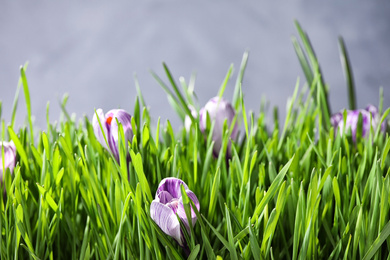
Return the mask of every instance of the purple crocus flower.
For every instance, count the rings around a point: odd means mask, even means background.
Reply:
[[[218,155],[222,145],[223,133],[223,125],[225,120],[227,120],[227,125],[229,129],[235,116],[235,111],[231,104],[223,98],[220,99],[218,96],[209,100],[207,104],[200,111],[200,129],[203,133],[206,128],[207,112],[212,123],[215,119],[215,123],[212,135],[213,135],[214,146],[213,151],[215,155]],[[237,124],[235,124],[231,134],[231,139],[236,139],[238,133],[238,129]],[[230,141],[229,141],[227,154],[230,155]]]
[[[191,199],[198,210],[200,209],[200,205],[196,196],[181,179],[171,177],[170,178],[166,178],[161,181],[156,192],[155,198],[152,202],[150,208],[150,215],[154,222],[161,228],[163,232],[174,238],[178,242],[181,247],[185,246],[185,240],[183,232],[180,227],[180,223],[177,217],[178,216],[184,224],[189,234],[190,232],[189,222],[186,216],[183,204],[180,186],[183,185],[187,195]],[[192,226],[194,226],[197,220],[196,214],[191,207]]]
[[[131,123],[131,115],[122,109],[115,109],[108,111],[104,116],[103,110],[98,108],[93,116],[92,123],[96,137],[103,147],[112,152],[117,162],[119,162],[118,133],[118,126],[117,121],[122,124],[126,144],[132,140],[133,134]],[[108,143],[108,148],[106,143],[102,132],[99,124],[98,117],[101,124]]]
[[[16,163],[16,149],[15,145],[12,140],[9,142],[1,142],[0,147],[0,181],[4,180],[3,179],[3,175],[8,167],[8,169],[9,169],[12,174]],[[4,159],[3,161],[2,151],[4,148]]]
[[[365,109],[351,110],[347,110],[346,123],[346,129],[351,128],[353,142],[357,141],[356,140],[356,135],[358,123],[359,114],[363,115],[362,116],[362,137],[366,137],[370,131],[370,127],[372,126],[375,132],[380,122],[380,116],[377,108],[372,105],[368,105]],[[341,136],[344,132],[343,112],[341,111],[332,116],[330,120],[334,128],[339,131]],[[383,133],[386,131],[386,121],[380,126]],[[371,125],[369,124],[371,119]]]

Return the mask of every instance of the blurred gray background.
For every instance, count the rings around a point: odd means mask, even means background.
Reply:
[[[250,50],[249,60],[243,84],[246,105],[247,109],[258,112],[261,98],[265,96],[271,106],[278,106],[282,117],[285,113],[287,98],[292,95],[297,78],[301,76],[301,86],[305,81],[291,41],[291,35],[298,35],[293,20],[298,20],[309,36],[319,59],[325,79],[330,88],[330,101],[333,113],[348,106],[347,92],[339,56],[338,36],[342,35],[346,42],[352,64],[357,90],[358,107],[364,108],[368,103],[377,105],[379,101],[379,87],[384,87],[384,107],[390,107],[390,1],[284,1],[195,1],[190,2],[178,1],[117,1],[113,2],[103,1],[52,2],[46,1],[3,1],[0,5],[0,98],[3,103],[2,117],[8,124],[11,117],[12,104],[19,77],[19,66],[29,61],[27,76],[30,88],[32,111],[36,125],[45,130],[46,103],[50,101],[50,121],[59,120],[60,110],[59,101],[65,93],[69,93],[68,111],[80,118],[85,114],[91,118],[95,108],[101,108],[105,111],[120,107],[132,112],[136,95],[133,73],[137,73],[141,89],[155,122],[160,115],[163,123],[168,119],[176,126],[180,125],[179,119],[168,103],[165,93],[148,71],[152,70],[166,80],[161,63],[166,62],[177,80],[182,75],[188,80],[193,72],[197,73],[195,88],[201,107],[216,94],[231,63],[235,64],[235,71],[225,93],[226,99],[231,99],[234,85],[244,50]],[[24,95],[21,90],[17,118],[17,126],[25,123]]]

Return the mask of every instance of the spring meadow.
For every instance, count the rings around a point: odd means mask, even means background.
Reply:
[[[194,89],[194,80],[177,80],[173,75],[175,70],[163,63],[165,75],[150,74],[168,95],[166,101],[183,121],[182,128],[175,130],[169,121],[153,123],[141,91],[143,86],[135,81],[138,95],[131,101],[134,106],[133,112],[115,108],[105,112],[96,104],[96,110],[87,112],[88,116],[78,119],[71,117],[66,107],[67,97],[61,102],[62,116],[58,123],[50,123],[47,109],[47,128],[41,131],[32,122],[31,107],[35,103],[30,98],[26,65],[20,68],[20,82],[16,92],[10,123],[2,119],[0,174],[2,193],[0,219],[0,259],[390,259],[390,199],[390,167],[389,108],[383,108],[383,95],[381,89],[379,104],[367,104],[363,107],[356,107],[356,95],[351,66],[343,39],[339,39],[340,53],[349,97],[342,111],[332,111],[327,97],[333,86],[328,86],[321,74],[320,65],[308,36],[296,21],[298,36],[291,39],[305,77],[291,87],[291,98],[286,101],[287,112],[285,120],[279,121],[277,107],[270,119],[262,104],[257,112],[247,111],[244,102],[245,91],[241,86],[249,54],[245,52],[237,72],[237,78],[233,78],[233,65],[229,69],[218,93],[210,93],[210,100],[205,104],[198,104]],[[25,101],[27,110],[26,124],[18,128],[14,125],[18,101]],[[232,100],[223,97],[228,81],[236,81]],[[19,89],[25,98],[19,98]]]

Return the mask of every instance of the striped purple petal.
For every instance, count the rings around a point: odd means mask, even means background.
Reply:
[[[173,177],[169,177],[162,180],[159,184],[158,188],[156,192],[156,198],[160,192],[168,192],[173,198],[177,199],[181,197],[181,193],[180,186],[182,184],[184,186],[185,190],[188,190],[188,186],[185,183],[185,182],[179,179]]]
[[[16,149],[15,144],[11,141],[9,142],[1,142],[0,147],[0,181],[4,180],[3,179],[3,175],[8,167],[8,169],[9,169],[12,174],[16,163]],[[3,149],[4,151],[4,158],[3,155]]]
[[[166,205],[155,200],[153,200],[150,207],[150,215],[154,222],[160,227],[163,232],[172,237],[182,246],[183,244],[181,231],[179,222],[174,211],[173,211],[167,206]]]
[[[119,136],[119,130],[117,121],[122,125],[124,133],[125,141],[126,146],[128,142],[132,140],[133,134],[131,123],[131,116],[125,110],[121,109],[113,109],[115,110],[111,110],[106,114],[106,118],[112,118],[111,123],[111,127],[110,131],[111,135],[109,144],[110,148],[114,155],[118,162],[119,160],[119,150],[118,146]]]
[[[122,125],[126,144],[127,142],[132,140],[133,134],[131,123],[131,115],[122,109],[114,109],[109,111],[104,115],[102,109],[98,109],[96,112],[98,116],[94,115],[92,121],[92,123],[96,137],[103,147],[110,151],[119,163],[119,154],[118,143],[119,137],[118,126],[118,122]],[[108,147],[104,139],[103,133],[102,133],[98,119],[99,119],[103,129],[105,135],[107,139]]]

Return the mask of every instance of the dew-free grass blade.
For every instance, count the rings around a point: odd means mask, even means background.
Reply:
[[[135,169],[141,185],[145,200],[149,202],[150,204],[153,199],[152,195],[150,189],[150,188],[144,173],[142,159],[141,155],[138,152],[137,155],[131,150],[130,153],[132,159],[132,163]]]
[[[383,243],[387,240],[390,235],[390,220],[385,226],[374,242],[367,251],[363,258],[363,260],[368,260],[372,258],[378,250]]]
[[[312,85],[311,84],[313,81],[314,76],[313,75],[312,69],[305,54],[302,49],[300,45],[295,36],[292,36],[292,40],[294,47],[295,51],[301,66],[306,78],[308,85]]]
[[[352,111],[356,109],[356,101],[355,86],[352,69],[348,53],[345,44],[344,40],[340,35],[339,39],[340,57],[340,58],[342,66],[344,70],[344,74],[346,81],[348,92],[349,107]]]
[[[269,201],[273,198],[278,190],[279,186],[281,185],[282,181],[286,174],[294,158],[293,156],[280,171],[277,176],[272,183],[268,190],[266,194],[261,201],[259,205],[256,206],[252,219],[252,224],[257,221],[257,219],[260,214]]]
[[[22,162],[23,162],[27,169],[27,172],[29,172],[29,164],[26,151],[25,150],[21,142],[18,137],[15,133],[13,129],[10,127],[8,127],[8,132],[12,141],[13,141],[16,147],[16,149],[21,158]]]
[[[251,219],[249,218],[248,224],[249,238],[250,242],[250,246],[254,259],[263,259],[262,255],[261,254],[261,250],[257,239],[255,235],[253,230],[252,229]]]
[[[226,204],[225,205],[225,210],[226,222],[227,228],[228,242],[230,246],[230,248],[235,248],[233,233],[230,217],[230,213],[228,208]],[[230,251],[232,260],[233,259],[238,259],[238,258],[236,250],[231,250],[233,251]]]
[[[231,245],[216,229],[208,222],[206,218],[202,215],[202,216],[204,220],[208,225],[217,237],[229,251],[231,255],[232,253],[233,255],[233,257],[237,255],[232,252],[236,251],[235,246],[231,246]]]
[[[234,68],[233,64],[231,64],[225,77],[223,81],[219,90],[219,91],[218,95],[220,99],[222,98],[226,88],[228,82],[230,78],[233,71],[233,67]]]
[[[247,64],[249,56],[249,51],[245,51],[243,55],[240,67],[239,73],[236,80],[234,92],[233,96],[232,103],[236,111],[239,109],[240,102],[239,95],[240,90],[242,85],[243,79]]]
[[[193,249],[189,255],[187,259],[188,260],[193,260],[197,259],[197,257],[199,253],[200,249],[200,245],[198,243]]]
[[[29,89],[26,76],[25,73],[25,67],[21,66],[20,70],[23,87],[25,98],[27,111],[28,117],[29,126],[30,130],[30,141],[34,146],[33,122],[32,124],[32,120],[31,105]]]
[[[181,107],[191,119],[192,122],[195,122],[195,120],[186,102],[177,85],[174,80],[172,75],[167,66],[164,62],[163,65],[163,66],[167,76],[172,86],[177,97],[178,98],[181,105]]]

